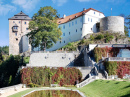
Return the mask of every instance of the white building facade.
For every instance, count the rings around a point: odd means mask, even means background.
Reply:
[[[103,13],[96,10],[92,8],[88,8],[90,9],[82,9],[84,10],[80,12],[69,16],[65,16],[65,14],[62,19],[61,17],[58,21],[59,27],[61,28],[62,34],[62,39],[60,40],[55,44],[54,45],[52,48],[48,49],[47,50],[47,51],[51,51],[56,50],[62,47],[70,42],[72,42],[80,40],[86,35],[90,33],[95,33],[99,32],[99,28],[97,28],[96,24],[99,23],[101,18],[105,17]],[[35,50],[37,50],[36,48]]]

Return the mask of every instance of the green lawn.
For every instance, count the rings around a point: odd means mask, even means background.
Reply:
[[[93,82],[88,85],[87,85],[83,87],[78,89],[81,91],[88,97],[130,97],[130,82],[128,81],[116,81],[102,80],[97,80]]]
[[[117,81],[101,80],[97,80],[93,82],[88,85],[85,86],[81,88],[76,88],[72,87],[74,88],[67,87],[70,89],[75,89],[73,90],[77,89],[84,93],[87,97],[130,97],[130,81]],[[42,89],[46,89],[44,88],[33,88],[26,90],[18,93],[8,97],[21,97],[21,95],[24,95],[29,92],[33,90]]]

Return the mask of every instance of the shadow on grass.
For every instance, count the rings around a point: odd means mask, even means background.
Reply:
[[[130,93],[122,96],[120,97],[130,97]]]
[[[130,88],[130,85],[127,86],[122,89]]]
[[[109,81],[105,82],[107,83],[111,82]]]
[[[121,82],[117,82],[114,84],[119,84]]]

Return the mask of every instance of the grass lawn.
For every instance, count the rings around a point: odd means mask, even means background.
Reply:
[[[87,97],[130,97],[130,81],[118,81],[102,80],[97,80],[81,88],[79,88],[80,91],[84,93]]]
[[[70,87],[67,88],[72,89],[74,90],[77,89],[84,93],[87,97],[130,97],[130,81],[118,81],[102,80],[97,80],[93,82],[88,85],[85,86],[81,88],[77,88],[73,87],[72,88]],[[42,89],[46,89],[44,88],[33,88],[26,90],[15,94],[8,97],[21,97],[21,95],[24,95],[29,92],[33,90]]]

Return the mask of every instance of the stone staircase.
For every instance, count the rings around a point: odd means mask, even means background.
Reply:
[[[92,68],[93,67],[75,67],[80,70],[82,74],[82,79],[85,79],[86,77],[90,72]]]

